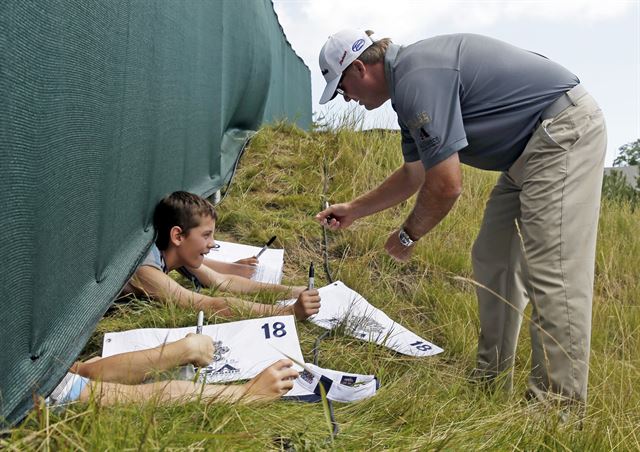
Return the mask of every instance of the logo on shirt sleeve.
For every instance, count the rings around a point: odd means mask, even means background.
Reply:
[[[423,111],[418,113],[413,117],[406,121],[407,125],[411,132],[412,137],[414,138],[422,151],[429,150],[439,145],[441,141],[439,136],[432,136],[428,131],[426,126],[433,121],[427,112]]]
[[[431,122],[431,117],[424,111],[419,113],[414,117],[410,119],[406,122],[409,129],[417,129]]]
[[[437,136],[432,136],[426,131],[424,127],[421,127],[418,131],[418,136],[420,148],[426,150],[430,149],[440,144],[440,138]]]

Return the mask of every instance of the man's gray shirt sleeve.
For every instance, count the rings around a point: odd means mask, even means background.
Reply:
[[[406,124],[398,116],[398,121],[400,128],[402,141],[401,142],[402,151],[404,160],[407,163],[414,162],[420,160],[420,156],[416,145],[413,138],[410,133],[408,128]]]
[[[459,94],[459,72],[454,69],[439,69],[415,70],[406,74],[397,82],[394,107],[397,111],[402,132],[402,144],[403,154],[406,162],[415,161],[419,158],[426,169],[431,168],[468,145],[463,124]]]

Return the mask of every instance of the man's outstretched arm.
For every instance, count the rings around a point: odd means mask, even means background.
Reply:
[[[415,206],[403,225],[405,231],[414,241],[425,235],[432,229],[449,213],[462,191],[462,176],[458,154],[456,153],[425,172],[424,182],[418,194]],[[387,241],[385,248],[390,255],[399,260],[403,261],[409,259],[413,247],[406,247],[401,244],[398,235],[399,229],[392,232]]]
[[[316,215],[315,219],[320,223],[334,230],[347,228],[356,220],[396,205],[412,196],[423,184],[425,175],[421,161],[405,163],[376,188],[350,202],[332,205]],[[332,217],[331,221],[326,219]]]

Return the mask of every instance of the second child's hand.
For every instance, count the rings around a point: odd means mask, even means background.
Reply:
[[[309,268],[309,277],[307,289],[301,292],[296,301],[292,306],[292,312],[298,320],[304,321],[309,317],[318,313],[321,305],[321,300],[319,291],[315,289],[314,272],[314,267],[312,262]]]

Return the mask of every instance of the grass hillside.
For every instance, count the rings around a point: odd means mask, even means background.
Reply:
[[[404,450],[640,450],[640,284],[638,280],[640,256],[640,213],[624,203],[603,201],[598,244],[588,413],[583,422],[559,423],[557,413],[523,401],[530,352],[528,329],[523,327],[516,365],[514,394],[488,393],[467,381],[475,360],[478,320],[469,251],[479,227],[484,205],[497,175],[464,167],[464,193],[448,218],[420,242],[410,263],[398,265],[382,250],[385,240],[409,212],[413,201],[357,222],[351,230],[329,234],[329,260],[334,279],[341,280],[406,327],[446,349],[436,357],[417,359],[396,354],[387,349],[337,334],[322,341],[319,364],[324,367],[378,376],[382,386],[375,397],[355,404],[333,404],[340,432],[333,441],[323,405],[280,402],[258,406],[189,404],[185,406],[157,406],[152,402],[139,406],[100,407],[78,403],[62,412],[36,411],[10,435],[0,439],[0,449],[89,449],[93,450],[150,449],[266,450],[293,446],[297,450],[337,449],[342,450],[385,449]],[[311,219],[322,205],[325,180],[329,202],[342,202],[376,186],[401,163],[398,132],[355,132],[344,128],[334,133],[304,132],[282,123],[260,131],[246,151],[229,194],[219,208],[218,238],[259,245],[277,234],[277,245],[286,249],[285,283],[304,284],[309,261],[317,263],[316,286],[328,282],[322,269],[323,230]],[[195,324],[195,312],[143,302],[135,302],[115,308],[100,324],[86,348],[86,356],[99,353],[103,332],[143,327],[175,327]],[[310,324],[297,323],[304,357],[311,362],[314,339],[324,331]]]

